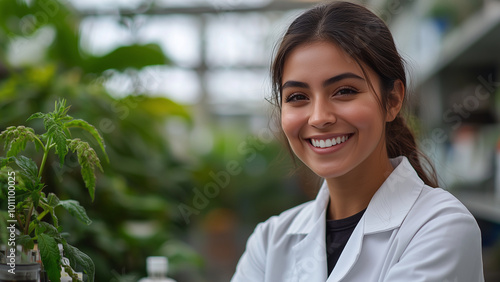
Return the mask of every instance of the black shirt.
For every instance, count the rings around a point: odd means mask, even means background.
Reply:
[[[352,216],[343,219],[335,220],[326,220],[326,248],[327,256],[328,272],[328,276],[332,272],[348,240],[357,224],[363,215],[366,209]]]

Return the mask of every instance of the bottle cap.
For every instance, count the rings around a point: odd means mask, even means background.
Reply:
[[[147,272],[150,273],[162,273],[166,274],[168,269],[168,260],[166,257],[160,256],[149,256],[151,257],[147,257]]]

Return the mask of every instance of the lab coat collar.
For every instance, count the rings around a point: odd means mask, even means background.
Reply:
[[[363,233],[368,234],[386,231],[399,227],[418,197],[424,185],[423,181],[420,179],[406,157],[401,156],[390,160],[395,169],[393,171],[372,198],[363,217],[359,223],[363,223]],[[326,216],[326,211],[329,200],[329,191],[326,182],[324,182],[313,204],[307,205],[296,217],[288,229],[287,234],[308,234],[313,230],[317,230],[318,226],[325,225]]]
[[[399,157],[390,160],[392,164],[395,168],[391,174],[373,196],[366,210],[364,218],[364,234],[376,233],[398,228],[401,224],[416,201],[424,186],[423,182],[419,177],[417,173],[411,165],[406,157]]]
[[[287,231],[287,234],[308,234],[315,229],[314,227],[326,220],[326,211],[329,200],[329,192],[328,187],[325,181],[321,187],[315,199],[312,204],[308,204],[299,212]]]

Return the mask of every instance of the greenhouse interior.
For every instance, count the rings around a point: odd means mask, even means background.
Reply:
[[[49,277],[79,276],[83,281],[137,281],[148,276],[147,257],[167,257],[168,277],[184,282],[231,281],[249,237],[260,222],[315,198],[322,181],[283,146],[272,98],[272,81],[270,69],[279,41],[292,21],[306,10],[329,1],[295,0],[0,0],[0,117],[0,189],[1,264],[8,265],[9,246],[31,247]],[[435,166],[440,187],[454,195],[474,216],[481,231],[484,278],[488,281],[500,281],[500,4],[498,0],[360,0],[355,2],[367,7],[387,23],[407,67],[409,97],[406,109],[419,146]],[[66,259],[68,268],[59,266]]]

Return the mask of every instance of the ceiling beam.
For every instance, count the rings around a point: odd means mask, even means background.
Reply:
[[[193,15],[208,14],[231,13],[267,12],[272,11],[285,11],[297,9],[307,9],[314,5],[317,1],[282,1],[274,1],[262,6],[227,5],[208,5],[176,7],[144,6],[134,9],[83,9],[79,11],[81,15],[86,16],[111,15],[143,15],[163,15],[178,14]]]

